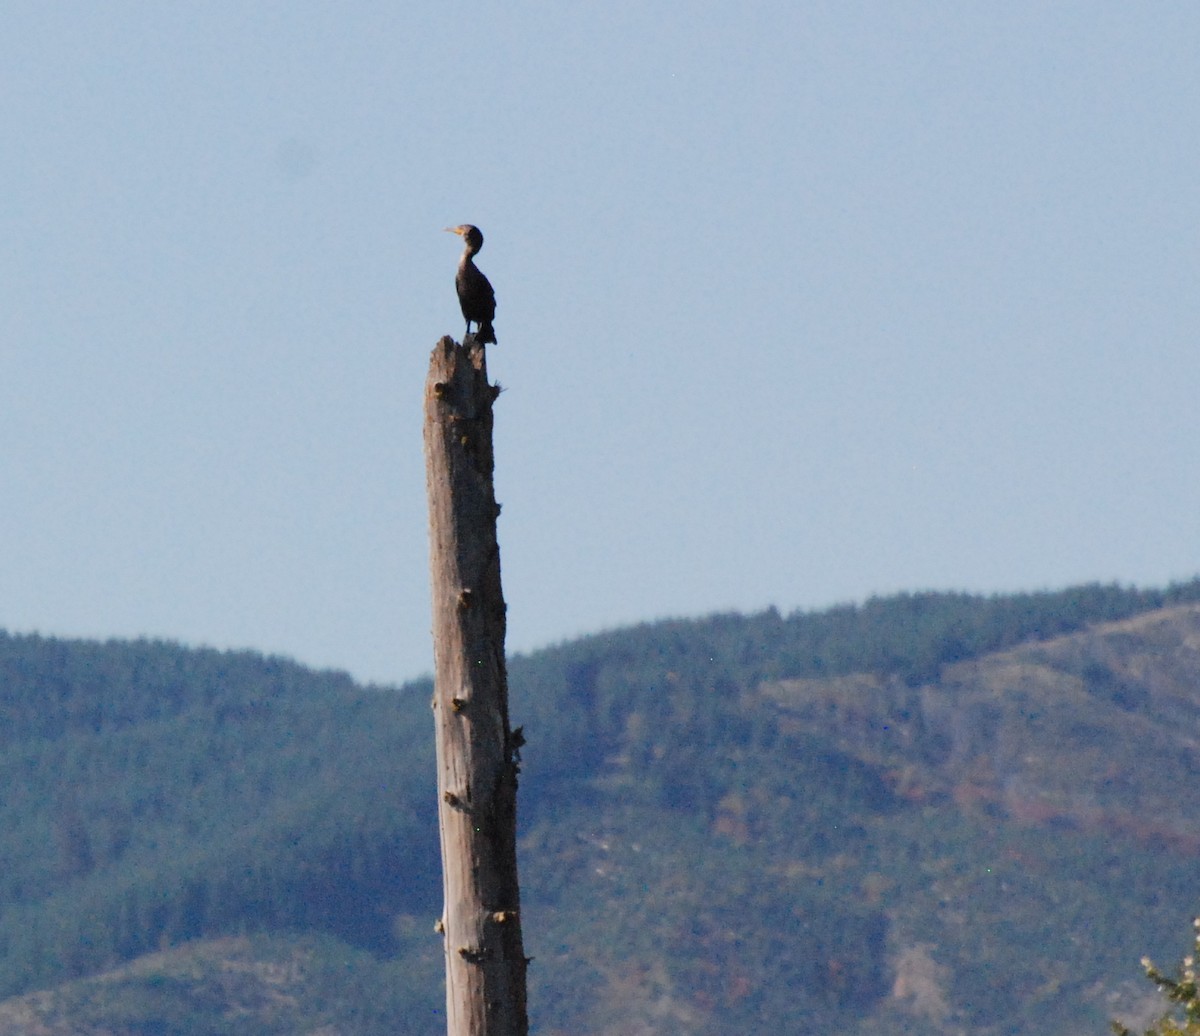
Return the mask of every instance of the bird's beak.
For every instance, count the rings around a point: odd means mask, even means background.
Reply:
[[[443,228],[445,232],[449,232],[461,236],[464,234],[464,229],[463,225],[458,227],[451,227]]]

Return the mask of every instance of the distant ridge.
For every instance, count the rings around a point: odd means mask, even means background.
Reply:
[[[526,729],[520,808],[534,1019],[546,1032],[685,1031],[702,1036],[796,1026],[879,1036],[1103,1031],[1142,953],[1170,960],[1196,908],[1200,810],[1200,580],[1157,591],[1096,585],[1025,595],[905,594],[819,611],[665,620],[587,637],[511,660],[513,721]],[[145,640],[102,643],[0,633],[0,991],[10,996],[42,989],[40,1015],[69,1031],[220,1032],[232,1001],[219,991],[226,966],[247,978],[229,997],[248,997],[278,969],[318,969],[330,1031],[363,1036],[394,1032],[439,1010],[438,876],[428,681],[364,689],[339,672],[314,673],[288,660]],[[243,1023],[238,1036],[297,1031],[264,1015]],[[117,969],[110,985],[60,986]],[[10,1026],[2,1004],[0,1036],[41,1030]]]

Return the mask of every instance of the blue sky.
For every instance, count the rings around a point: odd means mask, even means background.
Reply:
[[[280,653],[376,681],[401,681],[431,666],[420,396],[433,343],[463,330],[451,281],[460,243],[441,228],[473,221],[488,238],[478,262],[497,287],[497,483],[511,650],[525,650],[622,623],[730,609],[813,608],[905,589],[1032,590],[1094,580],[1157,585],[1199,572],[1200,297],[1195,288],[1200,220],[1200,8],[1191,3],[879,3],[647,4],[115,3],[7,3],[0,35],[0,278],[0,486],[0,628],[60,635],[149,636]]]

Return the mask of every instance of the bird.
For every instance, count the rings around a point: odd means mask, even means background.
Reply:
[[[476,341],[482,344],[497,342],[493,326],[496,305],[494,291],[486,276],[475,265],[473,257],[482,247],[484,239],[480,230],[472,225],[465,224],[444,229],[462,237],[466,245],[458,265],[455,283],[462,313],[466,321],[466,335],[470,335],[472,322],[477,324]]]

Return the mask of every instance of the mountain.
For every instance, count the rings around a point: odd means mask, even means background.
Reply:
[[[527,737],[520,798],[523,907],[535,1033],[717,1033],[835,1027],[847,1033],[1095,1033],[1139,1008],[1138,957],[1175,958],[1196,908],[1200,827],[1200,580],[1155,592],[1096,586],[1016,596],[909,594],[813,613],[716,616],[612,631],[511,660],[512,713]],[[144,641],[103,644],[0,635],[0,995],[0,1035],[43,1031],[217,1033],[429,1031],[440,1014],[439,886],[428,680],[396,688],[359,688],[341,673],[313,673],[285,660]]]

